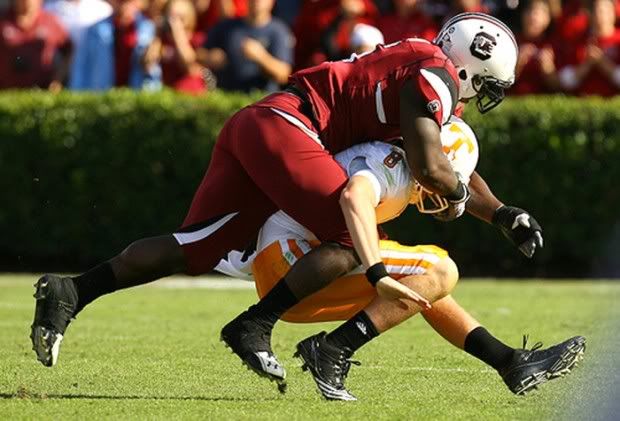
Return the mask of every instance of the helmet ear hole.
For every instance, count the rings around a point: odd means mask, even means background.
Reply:
[[[467,80],[467,73],[465,69],[463,69],[459,71],[458,75],[461,80]]]

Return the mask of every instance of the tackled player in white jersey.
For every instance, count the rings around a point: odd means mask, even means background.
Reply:
[[[422,213],[431,214],[441,219],[448,212],[459,213],[464,209],[451,209],[444,199],[427,191],[411,177],[404,151],[397,144],[370,142],[354,146],[334,156],[350,178],[341,203],[348,224],[357,227],[351,230],[356,246],[372,255],[378,255],[392,277],[399,280],[418,294],[419,302],[399,302],[383,299],[366,279],[362,265],[296,305],[282,316],[285,321],[303,323],[342,320],[349,320],[329,334],[324,332],[301,341],[297,346],[296,356],[302,358],[304,370],[310,369],[319,390],[325,398],[335,400],[356,400],[343,385],[350,367],[350,359],[354,352],[375,337],[421,311],[424,318],[445,339],[496,369],[513,394],[524,394],[548,380],[567,374],[581,357],[585,348],[585,338],[575,337],[547,349],[514,349],[495,338],[458,304],[450,295],[458,280],[457,266],[445,250],[433,245],[404,246],[393,241],[379,240],[376,225],[395,218],[411,203]],[[226,274],[239,277],[253,276],[259,296],[263,297],[290,269],[299,258],[320,243],[315,235],[280,210],[270,217],[259,233],[257,251],[249,258],[240,252],[232,252],[215,269]],[[479,151],[476,136],[468,125],[455,116],[441,130],[442,147],[455,171],[466,184],[477,166]],[[285,371],[276,359],[266,359],[261,362],[264,371],[274,377],[285,378]],[[518,244],[526,255],[540,245],[536,236],[531,244]]]

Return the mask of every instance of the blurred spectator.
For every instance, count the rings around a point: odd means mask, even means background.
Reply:
[[[220,21],[225,19],[246,17],[248,9],[248,0],[194,0],[194,4],[198,15],[197,20],[197,30],[206,33]]]
[[[271,11],[275,0],[248,0],[248,15],[243,18],[226,20],[218,24],[209,32],[207,42],[204,49],[200,52],[200,62],[215,72],[218,82],[218,86],[223,89],[248,92],[254,89],[272,91],[278,90],[278,86],[286,83],[291,72],[292,66],[292,48],[293,40],[289,30],[284,23],[272,17]]]
[[[45,9],[60,19],[64,26],[69,32],[73,46],[74,55],[77,55],[80,49],[83,48],[83,41],[88,28],[97,22],[112,15],[112,7],[106,1],[100,0],[55,0],[45,3]],[[75,60],[72,60],[71,68],[69,75],[75,74]]]
[[[366,5],[364,0],[341,0],[340,5],[340,11],[323,32],[321,39],[321,48],[322,52],[328,60],[338,60],[348,58],[352,50],[351,45],[351,34],[355,25],[369,21],[365,18],[366,12]]]
[[[527,8],[530,3],[526,0],[485,0],[483,3],[488,7],[491,14],[498,18],[516,33],[522,31],[522,19],[523,9]],[[547,0],[551,15],[552,21],[558,20],[562,12],[562,0]]]
[[[339,51],[331,54],[336,55],[345,55],[341,52],[350,50],[349,41],[350,32],[356,23],[365,23],[374,25],[377,17],[377,10],[371,0],[305,0],[294,27],[296,41],[295,50],[295,67],[299,69],[319,64],[328,58],[325,49]],[[325,31],[330,31],[326,36]]]
[[[146,17],[153,21],[156,25],[160,24],[163,18],[164,10],[168,0],[148,0],[146,5],[142,9]]]
[[[290,27],[292,26],[296,18],[300,11],[301,5],[304,0],[277,0],[274,7],[273,11],[273,15],[284,22]]]
[[[60,90],[68,72],[71,53],[71,43],[69,35],[60,22],[55,16],[42,10],[42,0],[13,0],[11,8],[0,16],[0,89],[38,87],[55,91]]]
[[[351,45],[352,53],[361,54],[373,51],[378,44],[384,44],[384,37],[380,30],[370,25],[360,23],[354,26],[351,36]]]
[[[84,38],[83,45],[77,52],[70,85],[71,89],[88,90],[104,90],[116,87],[130,87],[134,89],[155,89],[160,87],[161,70],[156,66],[152,66],[147,72],[143,64],[143,58],[147,48],[153,41],[155,34],[155,27],[153,23],[142,15],[139,8],[139,0],[110,0],[113,10],[113,15],[95,24],[88,29]]]
[[[619,92],[620,82],[620,32],[616,27],[616,6],[614,0],[593,0],[590,15],[590,33],[585,43],[574,46],[572,57],[568,57],[567,61],[560,71],[560,79],[562,87],[568,91],[583,95],[613,96]]]
[[[452,0],[450,8],[445,16],[446,20],[455,15],[462,13],[469,12],[489,13],[489,8],[483,4],[482,0]]]
[[[581,37],[588,31],[589,21],[587,9],[583,6],[584,0],[566,0],[562,7],[562,12],[558,18],[556,24],[556,34],[558,38],[567,41],[572,41]]]
[[[53,0],[45,3],[45,10],[55,15],[62,23],[69,33],[75,49],[78,49],[81,42],[88,27],[101,20],[111,16],[112,12],[112,8],[108,2],[101,0]]]
[[[426,15],[422,9],[420,0],[394,0],[394,13],[384,15],[378,19],[377,26],[384,36],[387,43],[395,42],[402,39],[416,37],[431,40],[436,36],[438,28],[435,23],[430,17]]]
[[[196,12],[191,0],[170,0],[164,10],[164,17],[158,35],[147,51],[145,58],[145,64],[147,68],[161,63],[162,78],[165,85],[186,93],[197,94],[204,92],[206,88],[202,67],[197,61],[196,49],[200,47],[204,42],[203,34],[194,32],[196,25]]]
[[[552,16],[548,0],[531,0],[522,13],[522,31],[517,37],[519,52],[516,69],[516,81],[509,94],[518,95],[548,93],[558,88],[558,83],[553,50],[549,38],[549,34]]]

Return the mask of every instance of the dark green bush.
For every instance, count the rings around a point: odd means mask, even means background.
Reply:
[[[119,91],[100,95],[88,94],[55,96],[39,92],[4,93],[0,95],[0,171],[3,203],[0,209],[0,270],[79,270],[116,253],[136,238],[172,231],[180,224],[209,160],[211,147],[223,122],[230,114],[257,97],[214,93],[202,99],[169,93],[147,94]],[[407,243],[433,242],[448,247],[466,275],[534,275],[581,276],[599,273],[602,266],[614,260],[618,251],[613,249],[614,229],[618,237],[620,192],[613,182],[620,179],[620,135],[617,131],[620,118],[620,100],[556,98],[542,97],[507,101],[498,109],[483,117],[472,111],[465,116],[480,137],[481,155],[479,170],[502,200],[530,210],[545,227],[545,249],[531,261],[520,257],[496,230],[468,217],[446,225],[410,212],[386,227],[393,237]]]

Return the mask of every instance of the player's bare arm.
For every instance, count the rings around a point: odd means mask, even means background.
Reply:
[[[400,126],[408,163],[414,178],[423,186],[429,190],[442,196],[450,195],[456,191],[459,186],[459,181],[442,149],[440,134],[440,128],[430,115],[426,107],[426,101],[416,95],[412,82],[408,82],[400,92]]]
[[[378,264],[382,264],[379,246],[379,238],[376,226],[377,222],[375,208],[378,203],[375,191],[369,178],[359,175],[354,175],[350,180],[340,196],[340,204],[357,253],[363,265],[366,270]],[[430,308],[431,306],[428,300],[399,282],[388,276],[382,276],[376,284],[377,291],[383,298],[392,300],[404,298],[412,300],[423,308]]]
[[[360,175],[355,175],[350,180],[340,196],[340,204],[349,230],[351,234],[355,248],[361,261],[365,268],[367,268],[381,261],[379,246],[379,241],[375,211],[376,200],[374,190],[372,185],[368,178]]]
[[[503,204],[493,193],[483,178],[475,171],[471,175],[469,186],[471,197],[466,206],[467,212],[476,217],[488,223],[492,223],[493,216],[496,210],[502,206]]]

